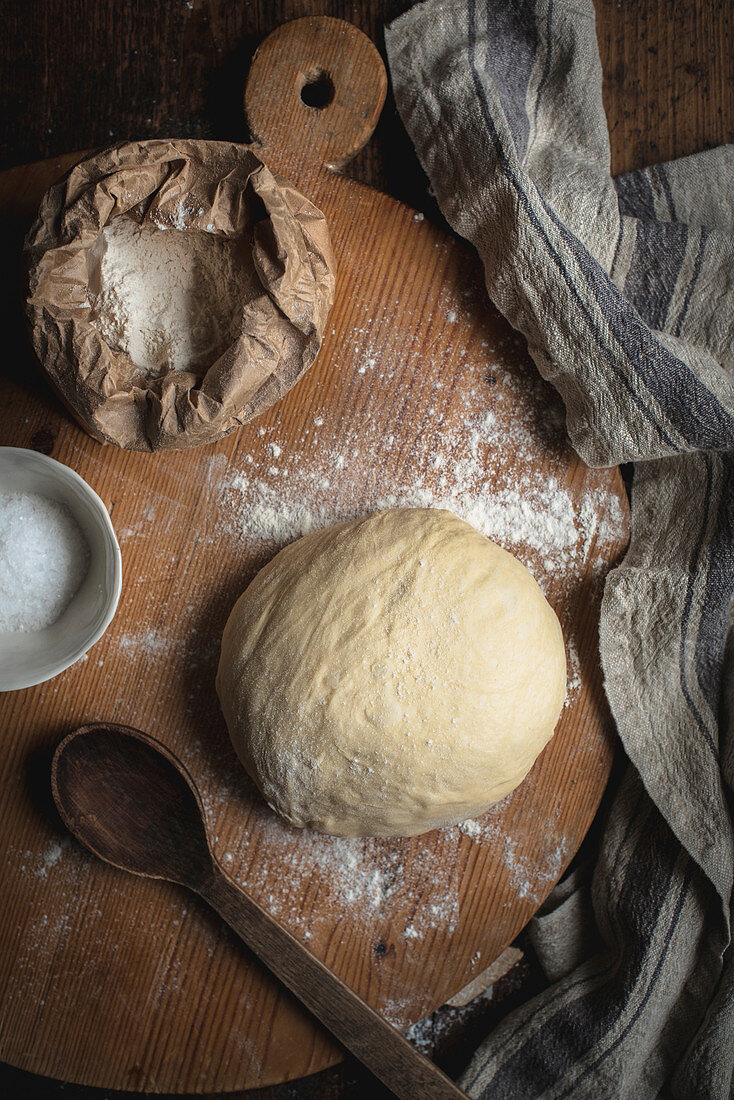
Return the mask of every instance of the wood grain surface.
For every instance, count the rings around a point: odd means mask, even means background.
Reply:
[[[5,164],[129,137],[200,134],[237,139],[246,136],[240,106],[248,59],[261,37],[282,20],[316,11],[349,18],[374,35],[384,20],[408,5],[372,3],[254,3],[170,5],[162,2],[145,5],[88,3],[50,4],[2,4],[0,86],[10,107],[0,121],[0,147]],[[616,172],[732,139],[734,95],[731,6],[706,0],[625,4],[610,0],[596,3],[614,167]],[[1,369],[8,379],[33,394],[36,405],[32,418],[16,402],[5,406],[4,423],[13,420],[24,445],[32,444],[74,464],[74,448],[64,436],[65,418],[22,354],[13,269],[4,269],[3,319],[9,352]],[[410,201],[421,209],[433,210],[422,179],[389,101],[375,137],[347,171]],[[248,1095],[270,1099],[287,1096],[331,1098],[380,1095],[376,1086],[349,1067],[323,1073],[292,1088],[264,1089]],[[46,786],[48,750],[63,730],[59,723],[28,756],[13,763],[32,796],[37,815],[47,823],[50,816]],[[20,195],[15,187],[5,198],[3,223],[9,244],[16,243],[36,196],[32,189]],[[8,1070],[4,1079],[11,1095],[51,1096],[52,1083]],[[451,1036],[455,1049],[442,1052],[456,1069],[496,1012],[489,1005],[485,1023],[474,1026],[468,1039]],[[74,713],[73,689],[64,689],[68,712]],[[128,693],[136,678],[128,672]]]

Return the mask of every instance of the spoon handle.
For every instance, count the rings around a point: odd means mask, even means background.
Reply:
[[[215,863],[212,875],[197,890],[270,970],[332,1034],[347,1049],[402,1100],[467,1100],[466,1096],[435,1064],[415,1050],[404,1036],[387,1022],[276,921],[255,903]]]

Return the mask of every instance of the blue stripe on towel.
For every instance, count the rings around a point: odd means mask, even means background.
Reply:
[[[600,266],[539,195],[542,204],[586,277],[586,284],[597,303],[626,357],[686,444],[693,449],[710,450],[729,449],[734,443],[734,420],[697,376],[683,361],[672,354],[655,338],[632,305],[608,278]],[[700,271],[702,252],[700,248],[696,269],[682,312],[683,316],[688,307],[695,279]],[[604,351],[612,357],[611,364],[618,373],[611,349],[605,346],[598,328],[594,325],[593,330]]]
[[[694,270],[688,286],[684,302],[680,312],[678,316],[674,330],[674,336],[679,336],[688,311],[694,290],[696,286],[701,269],[707,240],[708,238],[708,232],[705,227],[701,227],[699,247],[694,266]]]
[[[496,0],[487,7],[487,31],[492,41],[503,43],[503,49],[493,54],[493,73],[496,77],[495,84],[516,147],[520,156],[526,153],[530,126],[525,106],[528,88],[535,58],[538,39],[535,18],[535,0]]]
[[[686,651],[688,639],[688,631],[690,616],[694,600],[696,579],[701,569],[703,557],[707,551],[705,539],[705,534],[708,524],[712,490],[712,469],[710,456],[704,456],[706,483],[702,511],[702,523],[696,551],[687,573],[686,592],[681,625],[681,637],[679,659],[679,671],[681,688],[687,704],[697,724],[712,752],[716,756],[718,750],[705,721],[691,695],[688,687],[686,669]],[[700,629],[696,641],[697,649],[700,636]]]
[[[541,1094],[572,1069],[585,1054],[602,1042],[619,1018],[619,1005],[628,1003],[644,964],[652,951],[658,956],[639,1005],[626,1027],[625,1034],[642,1012],[656,988],[689,889],[692,861],[686,858],[686,871],[673,913],[663,933],[659,928],[662,904],[669,895],[681,849],[666,843],[669,834],[666,822],[649,802],[645,821],[638,818],[639,834],[635,848],[629,855],[626,873],[615,909],[614,923],[620,941],[607,979],[559,1008],[497,1071],[491,1081],[491,1095],[530,1098]],[[595,1066],[601,1063],[615,1048],[617,1040],[597,1056]],[[634,924],[633,930],[618,926],[622,916]],[[559,1028],[566,1038],[563,1046],[557,1043]],[[575,1081],[561,1096],[568,1096],[579,1082]],[[640,880],[646,883],[645,892],[640,894]]]
[[[636,223],[637,237],[624,287],[624,295],[651,328],[661,331],[665,329],[670,303],[685,259],[689,233],[688,227],[681,224],[645,221],[638,219]]]
[[[623,215],[651,220],[656,220],[654,193],[651,186],[647,173],[639,169],[616,177],[613,181],[618,197],[620,211]]]
[[[689,447],[712,450],[731,446],[734,441],[734,420],[683,361],[671,354],[652,335],[631,305],[610,281],[601,267],[540,197],[543,208],[555,225],[586,278],[586,283],[627,359]],[[475,65],[475,0],[468,0],[468,30],[470,67],[485,127],[498,155],[500,167],[515,190],[529,220],[543,242],[546,252],[555,264],[613,371],[622,382],[636,407],[669,447],[678,449],[678,444],[654,416],[634,386],[634,380],[617,364],[615,353],[606,343],[595,319],[580,296],[568,271],[533,209],[529,198],[509,163],[493,121],[480,75]]]
[[[570,1086],[557,1096],[556,1100],[565,1100],[589,1074],[595,1071],[598,1067],[624,1040],[645,1009],[657,985],[671,945],[672,939],[678,927],[682,911],[689,894],[694,866],[693,860],[688,857],[684,876],[674,911],[663,941],[662,950],[642,999],[623,1028],[619,1032],[611,1045],[598,1056]]]

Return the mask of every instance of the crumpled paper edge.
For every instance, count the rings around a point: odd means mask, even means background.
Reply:
[[[213,442],[266,410],[292,388],[317,356],[334,295],[336,267],[324,215],[288,182],[274,175],[250,147],[232,143],[191,140],[154,140],[126,143],[102,151],[80,162],[47,191],[25,243],[26,309],[34,349],[51,384],[78,421],[96,440],[139,451],[183,449]],[[124,353],[109,348],[90,319],[87,255],[104,227],[121,214],[165,228],[202,230],[229,237],[251,232],[253,268],[263,288],[262,295],[244,304],[239,336],[202,376],[175,370],[158,379],[147,378]]]

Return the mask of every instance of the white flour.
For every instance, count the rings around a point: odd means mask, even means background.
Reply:
[[[126,352],[134,364],[152,378],[173,370],[204,373],[240,333],[243,305],[262,290],[247,258],[247,243],[195,230],[167,229],[146,223],[140,224],[126,217],[118,217],[105,227],[95,248],[98,266],[90,271],[91,318],[111,349]]]
[[[247,540],[281,546],[313,530],[379,510],[396,507],[424,507],[447,508],[506,549],[520,557],[544,587],[557,574],[578,576],[594,546],[608,544],[617,538],[624,519],[617,496],[592,487],[579,505],[555,477],[540,480],[529,461],[526,473],[505,481],[501,469],[491,484],[486,482],[487,448],[521,451],[524,443],[521,423],[505,437],[486,416],[469,415],[463,427],[444,431],[438,453],[430,437],[420,437],[415,444],[412,461],[425,467],[425,475],[386,483],[382,478],[357,497],[332,491],[337,470],[353,474],[370,467],[372,443],[340,452],[320,451],[317,458],[305,464],[297,450],[289,454],[276,444],[284,477],[275,485],[249,471],[234,472],[224,484],[223,498],[229,511],[229,530]]]

